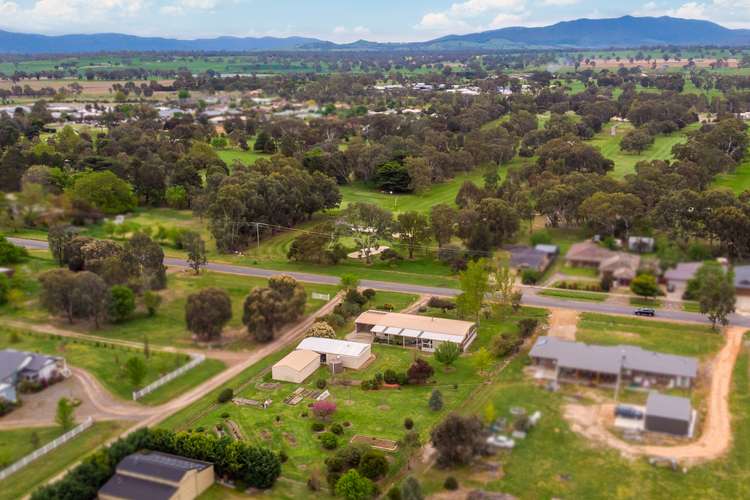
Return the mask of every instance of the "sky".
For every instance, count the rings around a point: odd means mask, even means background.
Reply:
[[[19,32],[51,34],[112,32],[186,39],[221,36],[308,36],[338,42],[346,42],[362,39],[378,41],[421,41],[448,34],[462,34],[512,26],[541,26],[564,20],[583,18],[605,18],[625,15],[650,16],[670,15],[676,17],[710,20],[731,28],[750,28],[750,0],[618,0],[481,0],[0,0],[0,29]]]

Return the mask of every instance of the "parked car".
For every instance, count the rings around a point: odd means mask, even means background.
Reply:
[[[638,316],[643,316],[654,317],[656,312],[655,309],[651,308],[639,308],[635,310],[634,314]]]
[[[615,409],[615,415],[619,417],[640,420],[644,418],[643,412],[642,412],[637,409],[630,406],[624,405],[618,405]]]

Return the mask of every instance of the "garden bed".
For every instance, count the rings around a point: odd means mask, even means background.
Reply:
[[[398,450],[398,443],[395,441],[376,437],[357,434],[352,437],[350,441],[351,444],[366,444],[374,448],[389,452],[394,452]]]

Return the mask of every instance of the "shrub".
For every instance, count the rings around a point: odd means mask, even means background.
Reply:
[[[338,435],[344,434],[343,433],[343,429],[342,425],[338,423],[335,423],[331,425],[330,430],[333,434]]]
[[[398,383],[397,376],[396,372],[392,369],[386,369],[383,376],[383,380],[388,384],[394,384]]]
[[[326,387],[327,383],[327,382],[325,379],[321,378],[316,381],[316,387],[319,389],[323,389]]]
[[[108,309],[109,318],[114,322],[119,322],[123,321],[129,317],[135,309],[135,296],[133,292],[129,287],[121,285],[115,285],[110,288],[110,295]]]
[[[428,404],[429,408],[433,411],[440,411],[443,407],[443,402],[442,393],[436,389],[432,391]]]
[[[333,433],[327,432],[320,435],[320,439],[322,446],[326,449],[331,450],[335,449],[338,445],[338,439]]]
[[[402,373],[397,373],[397,383],[402,386],[408,385],[409,379],[408,375],[404,372],[400,372]]]
[[[324,430],[325,429],[325,425],[323,423],[319,422],[313,422],[311,426],[312,431],[315,432],[320,432]]]
[[[307,331],[305,334],[306,337],[314,337],[334,339],[336,338],[336,334],[334,329],[329,323],[322,321],[316,321]]]
[[[375,492],[375,487],[369,479],[363,477],[355,470],[349,470],[336,481],[335,489],[336,496],[342,497],[346,500],[364,500],[372,497]]]
[[[438,297],[432,296],[427,303],[428,307],[444,310],[442,312],[447,312],[448,310],[452,310],[456,308],[455,302],[449,299]]]
[[[324,400],[318,401],[312,404],[311,409],[315,416],[322,419],[326,419],[335,413],[336,409],[337,409],[336,404],[331,401]]]
[[[324,321],[334,328],[341,327],[346,324],[346,318],[339,314],[333,313],[323,316],[323,321]]]
[[[538,283],[542,276],[542,274],[540,271],[532,269],[524,269],[521,274],[521,280],[524,285],[534,285]]]
[[[537,319],[533,318],[525,318],[518,321],[517,325],[519,329],[519,332],[522,338],[527,338],[533,334],[539,323]]]
[[[288,455],[284,450],[280,450],[278,454],[279,460],[282,463],[284,463],[288,461]]]
[[[381,305],[378,309],[384,310],[389,312],[394,310],[395,308],[392,304],[388,303],[384,303],[386,304]]]
[[[368,300],[365,296],[356,289],[351,289],[347,291],[343,302],[348,302],[358,304],[356,305],[362,306],[366,304]]]
[[[362,294],[368,301],[372,300],[376,295],[376,291],[374,289],[368,288],[363,291]]]
[[[222,419],[223,418],[226,419],[230,417],[229,413],[225,412],[220,415]]]
[[[147,310],[149,316],[154,316],[156,313],[162,301],[162,297],[158,294],[154,292],[149,290],[143,294],[143,303]]]
[[[419,384],[426,382],[434,373],[434,368],[426,361],[422,358],[416,358],[408,370],[407,375],[409,380]]]
[[[380,260],[387,261],[391,263],[395,263],[403,260],[403,257],[397,252],[390,248],[388,248],[380,253]]]
[[[362,457],[358,469],[359,473],[363,476],[374,481],[377,480],[386,475],[388,468],[388,463],[383,453],[376,450],[368,450]]]
[[[445,479],[444,484],[444,488],[447,490],[453,491],[457,490],[459,486],[457,481],[455,477],[451,476],[449,476]]]
[[[217,399],[218,403],[225,403],[233,399],[234,394],[233,393],[233,389],[231,388],[224,388],[219,394]]]
[[[405,429],[410,430],[414,427],[414,423],[412,419],[413,418],[408,417],[404,419],[404,425]]]

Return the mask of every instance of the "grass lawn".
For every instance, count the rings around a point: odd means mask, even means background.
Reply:
[[[589,292],[573,290],[551,289],[545,289],[537,293],[540,295],[565,299],[594,302],[602,302],[608,298],[606,293]]]
[[[214,359],[206,359],[202,363],[188,371],[182,375],[141,398],[138,402],[148,405],[158,405],[168,401],[182,394],[215,376],[227,367],[222,361]]]
[[[715,352],[722,346],[724,341],[722,336],[712,330],[710,326],[690,323],[676,323],[590,313],[583,313],[579,322],[576,338],[582,342],[606,345],[613,345],[622,343],[638,345],[645,349],[686,356],[701,356]]]
[[[716,179],[713,184],[716,187],[724,187],[732,189],[735,193],[739,194],[746,190],[750,189],[750,159],[746,158],[740,165],[738,165],[734,172],[720,175]]]
[[[644,307],[657,308],[661,308],[664,304],[658,299],[650,299],[639,297],[634,297],[629,299],[629,304],[633,306]]]
[[[110,438],[125,429],[125,424],[115,421],[106,421],[102,422],[95,422],[93,426],[72,440],[47,454],[41,458],[0,482],[0,500],[15,500],[23,497],[37,487],[104,443]]]
[[[700,312],[700,307],[699,303],[692,301],[686,301],[682,303],[682,308],[684,311],[691,312],[696,312],[696,313]]]
[[[641,161],[664,160],[672,158],[671,149],[676,144],[686,142],[687,138],[682,130],[669,135],[660,135],[656,136],[654,144],[641,154],[628,153],[620,151],[620,142],[622,138],[633,126],[628,123],[617,123],[617,132],[615,136],[610,136],[611,128],[616,123],[610,122],[603,126],[602,131],[595,135],[589,143],[599,149],[604,156],[614,161],[616,165],[610,175],[620,179],[633,172],[636,164]]]
[[[392,346],[373,345],[375,361],[360,371],[348,371],[333,378],[326,369],[320,369],[303,384],[282,383],[275,389],[265,390],[258,387],[266,370],[290,350],[274,354],[241,374],[227,385],[242,397],[256,399],[273,399],[272,406],[267,410],[216,403],[217,390],[163,422],[160,426],[176,429],[201,429],[209,433],[216,425],[223,426],[227,418],[238,424],[247,439],[287,453],[289,460],[283,465],[282,480],[269,494],[274,498],[292,498],[303,493],[289,482],[304,483],[313,471],[324,471],[324,459],[334,453],[322,448],[317,435],[311,428],[313,415],[305,416],[307,400],[296,406],[285,405],[282,400],[299,386],[315,390],[317,379],[326,379],[331,398],[337,405],[336,412],[327,426],[334,422],[344,425],[344,433],[339,439],[339,446],[343,446],[357,433],[395,440],[401,439],[405,432],[403,425],[404,418],[411,417],[420,436],[425,439],[431,427],[450,411],[460,408],[483,383],[486,377],[477,373],[473,363],[473,352],[479,347],[488,343],[491,337],[505,331],[517,333],[516,323],[520,318],[532,315],[543,319],[547,311],[524,308],[521,313],[500,319],[481,320],[478,340],[472,346],[472,352],[463,355],[448,372],[427,353],[420,354],[435,367],[434,382],[421,386],[406,386],[401,389],[362,390],[355,384],[387,369],[405,371],[415,357],[415,351]],[[436,413],[426,406],[432,390],[438,388],[443,395],[445,407]],[[406,464],[407,452],[400,450],[391,455],[390,475]],[[211,493],[218,498],[225,498],[232,495],[227,491]]]
[[[240,161],[246,165],[253,165],[259,158],[270,157],[271,155],[256,152],[252,150],[244,151],[240,149],[221,149],[216,151],[220,159],[230,166],[236,161]],[[252,143],[248,145],[252,147]]]
[[[86,340],[66,339],[57,336],[10,330],[0,326],[0,348],[9,348],[43,353],[53,355],[63,356],[70,365],[87,370],[94,376],[112,393],[124,399],[132,400],[132,391],[144,386],[177,368],[189,360],[187,355],[158,352],[152,352],[149,358],[145,359],[141,349],[130,348]],[[124,366],[127,360],[133,356],[146,360],[147,373],[142,384],[135,388],[125,375]],[[170,394],[169,385],[178,383],[179,378],[163,388],[165,394]],[[154,401],[160,403],[159,398],[155,396]]]
[[[186,301],[189,295],[207,287],[217,287],[226,290],[232,299],[233,307],[233,317],[226,330],[240,331],[242,327],[242,305],[245,297],[255,286],[266,286],[267,279],[210,272],[204,272],[197,276],[187,271],[169,273],[167,289],[159,292],[164,300],[155,316],[151,317],[139,308],[130,320],[114,324],[104,324],[96,331],[89,323],[79,322],[72,325],[61,323],[63,328],[110,338],[139,342],[147,338],[151,344],[188,347],[194,346],[191,334],[186,328],[184,318]],[[25,308],[17,310],[6,309],[9,316],[41,323],[50,321],[48,313],[33,300]],[[338,288],[330,285],[304,284],[308,297],[306,313],[312,313],[322,306],[326,301],[310,298],[313,292],[327,293],[333,296]],[[239,344],[244,343],[241,334]]]
[[[461,174],[450,180],[432,185],[428,191],[421,195],[413,194],[389,194],[379,191],[375,188],[359,182],[339,187],[343,197],[342,209],[351,203],[359,202],[372,203],[395,213],[410,211],[429,212],[432,206],[442,203],[455,206],[455,197],[464,181],[471,181],[480,186],[483,186],[483,177],[485,172],[484,168],[477,168],[470,172]],[[501,175],[506,170],[502,168]]]
[[[7,467],[30,453],[36,449],[52,441],[64,433],[61,427],[41,427],[39,428],[18,429],[10,430],[0,430],[0,469]],[[36,434],[38,440],[36,446],[32,442],[32,435]]]
[[[464,412],[482,414],[483,409],[491,403],[498,417],[510,417],[510,407],[519,406],[531,413],[538,410],[542,412],[540,423],[510,452],[501,452],[490,460],[502,464],[502,478],[482,472],[475,466],[441,470],[434,468],[419,476],[425,496],[443,491],[443,482],[448,475],[456,477],[461,487],[469,490],[477,488],[514,495],[521,499],[577,498],[584,499],[676,498],[697,499],[702,498],[733,499],[750,497],[750,381],[748,375],[748,356],[746,351],[741,355],[735,368],[731,401],[734,435],[733,447],[727,457],[692,469],[685,473],[649,465],[646,459],[626,460],[613,450],[594,445],[571,430],[566,420],[562,416],[562,408],[568,401],[565,394],[547,392],[524,375],[521,370],[529,361],[525,355],[517,359],[464,408]],[[700,326],[676,324],[656,325],[656,336],[687,332],[678,351],[684,351],[699,336],[720,341],[719,337],[700,330]],[[612,325],[631,329],[639,328],[627,318],[613,318],[600,318],[594,326],[602,337],[601,328]],[[626,342],[652,344],[643,341],[651,332],[644,325],[641,338],[631,337]],[[710,353],[718,344],[700,341],[700,348]],[[584,315],[583,326],[597,318]],[[656,322],[640,320],[649,327]],[[584,330],[584,339],[589,342],[588,333]]]
[[[586,278],[598,278],[599,274],[597,268],[587,267],[576,267],[565,265],[559,269],[558,272],[565,275]]]

